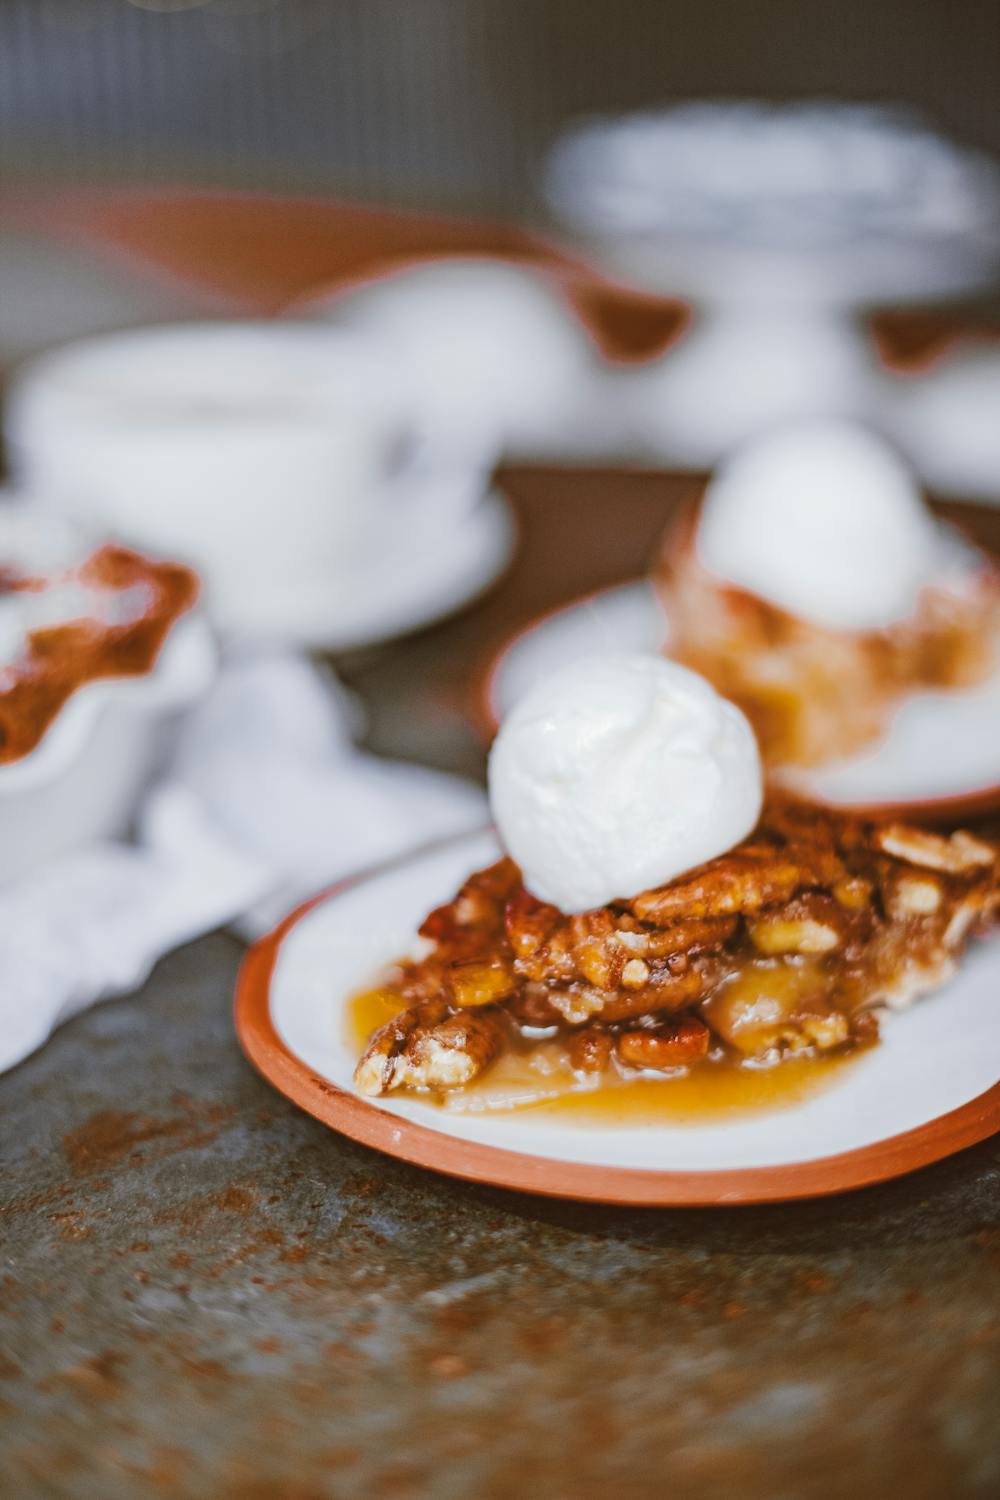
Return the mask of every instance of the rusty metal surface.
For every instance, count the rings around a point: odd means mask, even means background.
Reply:
[[[152,1494],[218,1500],[463,1500],[736,1497],[740,1500],[866,1500],[897,1488],[911,1500],[997,1495],[1000,1480],[1000,1138],[902,1182],[813,1205],[718,1211],[628,1212],[554,1203],[452,1183],[345,1142],[288,1105],[244,1065],[232,1033],[229,1008],[240,945],[217,934],[167,958],[140,995],[97,1008],[65,1026],[43,1051],[0,1081],[0,1496],[105,1499]],[[498,627],[540,603],[547,577],[537,555],[475,613],[350,670],[372,703],[377,744],[474,769],[480,754],[458,712],[469,661]],[[572,515],[588,544],[567,561],[567,592],[629,570],[629,546],[601,542],[624,525],[636,552],[658,525],[665,490],[642,480],[558,480],[514,477],[532,542],[550,545]]]

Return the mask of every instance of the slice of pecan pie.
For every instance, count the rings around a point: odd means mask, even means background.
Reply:
[[[969,564],[960,581],[944,580],[923,590],[914,615],[886,628],[855,631],[833,629],[802,618],[710,572],[699,559],[696,538],[699,510],[695,505],[667,535],[654,567],[654,582],[669,623],[669,654],[706,677],[722,695],[741,707],[755,729],[766,765],[808,767],[855,753],[881,736],[902,697],[920,689],[964,688],[983,680],[995,666],[1000,625],[1000,572],[986,555],[969,548]]]
[[[452,901],[431,913],[419,931],[429,946],[424,956],[401,960],[382,981],[400,1012],[371,1036],[354,1075],[357,1088],[370,1097],[403,1088],[431,1093],[463,1089],[504,1053],[561,1038],[577,1075],[613,1074],[619,1079],[686,1068],[721,1056],[756,1063],[848,1050],[877,1039],[879,1008],[905,1005],[949,977],[969,936],[986,932],[1000,910],[1000,845],[962,830],[947,836],[896,823],[880,825],[789,801],[775,801],[747,841],[668,884],[584,914],[567,916],[531,896],[510,858],[471,876]]]

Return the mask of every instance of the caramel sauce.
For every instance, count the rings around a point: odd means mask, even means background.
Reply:
[[[607,1126],[612,1125],[699,1124],[794,1107],[832,1086],[846,1069],[858,1060],[859,1051],[787,1059],[773,1066],[752,1065],[727,1053],[717,1058],[710,1058],[673,1077],[632,1079],[600,1084],[596,1090],[569,1093],[534,1108],[544,1116],[575,1121],[584,1125]]]
[[[701,1124],[794,1107],[834,1085],[865,1049],[788,1059],[771,1066],[750,1063],[721,1048],[693,1067],[660,1077],[605,1074],[595,1083],[581,1080],[566,1064],[558,1041],[524,1042],[500,1058],[483,1077],[455,1094],[419,1096],[423,1101],[452,1113],[507,1113],[529,1109],[541,1118],[597,1127]],[[350,996],[345,1007],[345,1041],[360,1057],[372,1033],[400,1012],[399,995],[391,990],[375,988]]]
[[[17,575],[10,569],[0,569],[0,591],[40,593],[53,584],[73,581],[113,598],[114,592],[143,587],[149,600],[140,617],[118,625],[93,617],[71,620],[25,633],[23,657],[0,672],[0,764],[13,762],[33,750],[72,693],[85,683],[102,678],[142,675],[150,671],[173,624],[194,603],[199,589],[195,574],[176,564],[152,562],[126,548],[109,545],[102,547],[78,567],[54,579]]]
[[[345,1008],[345,1041],[349,1048],[360,1056],[374,1031],[384,1025],[400,1012],[401,1007],[399,994],[389,989],[372,988],[360,992],[348,998]]]

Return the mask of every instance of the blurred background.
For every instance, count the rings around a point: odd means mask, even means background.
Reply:
[[[906,104],[927,112],[948,134],[1000,152],[1000,119],[994,103],[1000,20],[990,0],[914,6],[906,0],[843,0],[835,6],[806,6],[794,0],[760,0],[751,7],[718,0],[403,0],[6,0],[0,10],[0,165],[7,183],[178,180],[269,188],[323,189],[379,201],[540,216],[539,165],[545,149],[564,122],[581,113],[630,110],[690,96],[821,97]]]

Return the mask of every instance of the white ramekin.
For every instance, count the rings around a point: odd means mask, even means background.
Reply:
[[[0,880],[9,880],[98,838],[114,838],[126,833],[146,786],[171,749],[178,718],[209,687],[216,657],[207,626],[195,614],[174,624],[150,673],[86,682],[74,691],[31,753],[0,767]]]
[[[20,877],[48,861],[95,840],[117,837],[127,832],[145,787],[171,750],[179,716],[205,693],[214,675],[217,652],[205,621],[196,613],[183,616],[172,627],[151,670],[141,675],[97,679],[84,683],[71,696],[48,727],[36,748],[16,761],[0,765],[0,881]]]

